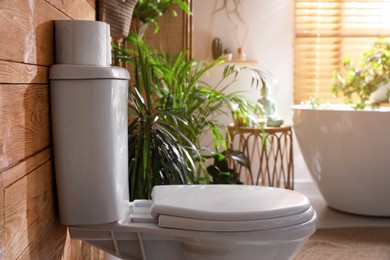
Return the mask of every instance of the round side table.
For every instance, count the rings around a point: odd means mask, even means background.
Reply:
[[[294,189],[293,141],[292,125],[283,125],[279,127],[265,127],[261,128],[247,127],[238,127],[233,124],[228,124],[229,144],[229,148],[233,150],[239,150],[245,153],[249,160],[250,166],[249,170],[239,165],[234,165],[240,174],[240,178],[245,184],[278,187],[283,187],[287,189]]]

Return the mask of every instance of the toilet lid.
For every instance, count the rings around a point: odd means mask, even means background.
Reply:
[[[159,226],[192,230],[237,231],[267,229],[299,224],[310,220],[315,214],[307,197],[297,192],[285,189],[257,186],[235,185],[169,185],[167,186],[155,186],[152,193],[153,202],[151,208],[151,215],[159,219]]]

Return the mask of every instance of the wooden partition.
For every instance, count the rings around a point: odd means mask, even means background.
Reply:
[[[59,223],[58,210],[54,177],[50,117],[48,78],[48,71],[54,60],[54,19],[82,19],[95,20],[96,14],[96,5],[94,0],[0,0],[0,7],[0,259],[97,259],[102,258],[102,254],[99,250],[79,241],[73,241],[69,239],[66,228]]]

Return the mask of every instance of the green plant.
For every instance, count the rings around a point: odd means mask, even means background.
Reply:
[[[236,170],[236,164],[238,164],[249,169],[250,166],[249,161],[245,154],[243,152],[235,150],[226,150],[220,153],[218,152],[211,152],[211,156],[203,156],[206,158],[213,158],[213,164],[207,167],[207,173],[212,177],[211,184],[242,184],[239,177],[239,173]],[[229,164],[234,166],[231,169],[229,166]],[[230,159],[234,162],[229,162]]]
[[[334,82],[331,88],[331,92],[337,95],[340,91],[345,97],[345,101],[347,104],[351,104],[357,109],[363,109],[369,100],[371,94],[379,88],[382,85],[390,82],[390,43],[385,39],[380,38],[376,41],[371,49],[364,52],[360,62],[356,67],[351,58],[345,58],[343,63],[344,73],[344,78],[340,72],[334,71]],[[357,101],[355,100],[357,95],[358,99]]]
[[[252,113],[254,105],[243,98],[237,93],[226,94],[225,91],[235,79],[239,71],[235,66],[231,65],[225,67],[221,79],[215,86],[211,86],[201,81],[201,77],[212,68],[224,62],[221,58],[210,63],[196,62],[193,60],[187,60],[187,52],[181,52],[172,58],[162,52],[149,51],[149,60],[153,67],[155,75],[159,78],[159,84],[154,87],[153,92],[158,98],[156,105],[156,109],[166,110],[181,116],[186,119],[187,124],[181,124],[181,131],[194,143],[198,144],[200,135],[208,128],[213,134],[219,148],[219,144],[225,146],[224,138],[219,130],[225,126],[221,125],[218,121],[213,119],[216,115],[223,113],[231,113],[234,109],[238,109]],[[253,76],[252,84],[257,86],[262,80],[262,73],[256,72]],[[124,55],[120,56],[123,59],[128,59],[127,50],[121,50]],[[229,79],[230,75],[234,78]]]
[[[235,126],[244,127],[263,127],[266,121],[263,120],[265,115],[264,107],[259,103],[248,103],[243,106],[243,105],[239,106],[234,103],[231,103],[231,108],[233,121]]]
[[[173,15],[178,16],[175,10],[170,7],[177,6],[182,10],[189,14],[190,12],[189,5],[188,7],[187,1],[183,0],[138,0],[137,4],[133,12],[133,18],[137,18],[135,20],[142,23],[141,26],[145,24],[153,24],[155,29],[154,31],[155,33],[159,30],[159,26],[157,20],[162,16],[169,10],[171,10]]]
[[[223,52],[225,54],[232,54],[232,52],[229,48],[225,48]]]
[[[161,78],[164,83],[164,88],[155,90],[161,101],[161,109],[168,110],[174,110],[184,116],[191,127],[183,126],[182,131],[194,143],[199,147],[199,139],[202,133],[209,130],[213,135],[217,149],[221,144],[226,150],[226,141],[224,136],[220,131],[226,127],[214,118],[220,114],[231,113],[233,106],[248,111],[252,108],[251,104],[237,93],[225,94],[226,90],[234,80],[238,72],[234,66],[226,66],[220,81],[215,86],[211,86],[206,83],[201,81],[201,77],[211,69],[217,65],[222,63],[223,59],[218,59],[209,64],[196,62],[193,60],[186,60],[186,52],[177,55],[171,60],[164,58],[162,60],[168,60],[168,65],[164,68],[168,70],[161,70]],[[232,82],[227,78],[233,76]],[[170,73],[175,76],[171,77],[167,77]]]
[[[131,192],[142,186],[142,190],[132,195],[132,199],[141,196],[148,196],[152,186],[158,184],[187,183],[194,183],[208,178],[203,159],[200,154],[201,148],[199,139],[201,135],[208,131],[212,133],[217,148],[221,146],[226,149],[226,140],[222,130],[227,128],[213,117],[221,113],[227,113],[232,105],[248,109],[250,108],[247,101],[236,93],[226,94],[224,90],[234,81],[238,71],[234,66],[226,66],[221,80],[214,88],[201,81],[201,77],[213,67],[224,62],[220,58],[209,64],[187,60],[187,52],[185,51],[171,57],[163,52],[153,51],[136,35],[132,35],[128,38],[131,43],[128,50],[116,46],[117,58],[131,63],[135,69],[133,83],[130,92],[130,108],[129,147]],[[260,84],[263,77],[255,72],[252,84]],[[230,77],[234,77],[227,84],[222,83]],[[169,145],[164,144],[165,139],[169,139]],[[158,170],[161,165],[165,166],[164,170]],[[160,156],[161,152],[165,157]],[[164,175],[169,173],[169,177]]]
[[[180,132],[178,125],[183,120],[167,110],[158,109],[156,105],[158,101],[152,91],[159,85],[160,80],[155,73],[155,68],[150,61],[149,52],[147,48],[138,38],[134,38],[133,41],[135,47],[130,60],[133,64],[135,69],[134,74],[135,79],[130,88],[129,95],[129,113],[130,117],[129,132],[129,164],[130,196],[131,200],[143,198],[150,198],[152,187],[156,185],[193,183],[196,178],[194,174],[196,173],[195,164],[193,158],[199,157],[198,150],[187,137]],[[169,123],[166,122],[166,118],[170,118]]]
[[[321,105],[320,100],[319,98],[311,97],[310,97],[308,101],[309,104],[311,105],[312,109],[318,109],[320,106]]]

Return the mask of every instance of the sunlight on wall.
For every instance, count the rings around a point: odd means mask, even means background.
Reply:
[[[223,11],[215,12],[222,4],[223,0],[195,0],[194,5],[194,47],[195,58],[199,60],[208,60],[212,58],[211,45],[215,36],[221,39],[225,48],[229,48],[236,56],[239,44],[243,43],[242,47],[246,54],[247,59],[257,61],[259,67],[268,70],[276,80],[272,87],[271,93],[276,103],[280,115],[287,123],[291,122],[293,98],[293,52],[294,30],[294,0],[244,0],[238,11],[244,23],[232,14],[229,19]],[[231,86],[231,91],[244,91],[244,95],[255,101],[260,97],[260,91],[250,86],[250,79],[244,74],[239,77],[239,81]],[[294,146],[294,155],[296,159],[296,180],[310,180],[306,167],[302,160],[299,150]],[[205,79],[209,83],[216,82],[221,76],[222,68],[215,68]],[[231,118],[225,117],[223,122],[230,123]],[[211,141],[206,139],[206,143]]]

